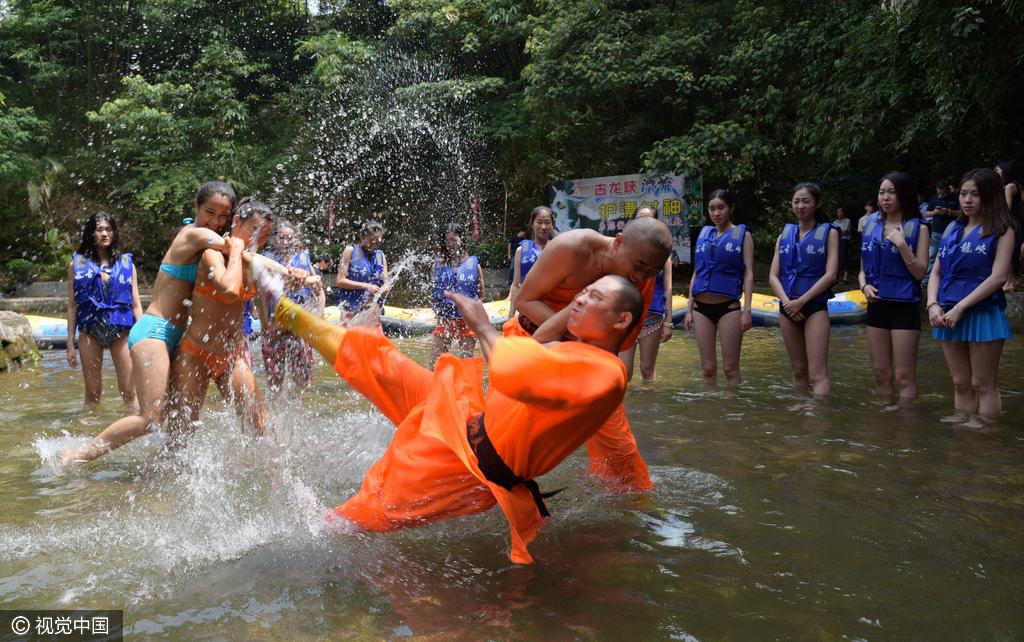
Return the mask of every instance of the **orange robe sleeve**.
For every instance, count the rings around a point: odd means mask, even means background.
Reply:
[[[621,374],[615,370],[595,367],[594,360],[575,350],[547,348],[531,338],[507,337],[495,342],[490,363],[490,380],[492,388],[513,399],[527,404],[559,408],[588,405],[600,400],[607,399],[609,394],[621,386]]]

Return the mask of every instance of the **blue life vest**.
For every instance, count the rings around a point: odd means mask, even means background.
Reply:
[[[957,220],[947,227],[940,241],[937,256],[940,261],[941,276],[938,294],[938,303],[944,310],[948,310],[966,297],[992,274],[998,240],[998,236],[994,233],[982,237],[982,226],[977,226],[964,236],[964,225]],[[973,307],[979,308],[995,306],[1005,310],[1006,304],[1005,296],[1001,287],[987,299]]]
[[[374,250],[372,260],[367,259],[360,246],[356,244],[353,249],[346,276],[349,280],[372,284],[379,287],[383,285],[384,255],[381,250]],[[347,311],[357,312],[364,308],[371,299],[370,293],[362,289],[357,290],[338,288],[338,305],[343,306]]]
[[[454,303],[444,297],[444,291],[450,291],[455,292],[471,298],[479,298],[479,262],[477,256],[469,256],[457,267],[449,266],[435,261],[432,300],[435,317],[439,319],[454,319],[461,318],[461,314]]]
[[[866,283],[876,287],[878,296],[881,300],[911,302],[920,300],[920,286],[918,281],[910,272],[896,246],[884,239],[884,220],[880,214],[873,214],[865,225],[862,236],[861,249]],[[915,218],[903,222],[903,231],[912,253],[916,253],[922,225],[921,219]]]
[[[243,335],[250,335],[253,333],[252,318],[253,309],[252,300],[246,301],[243,313]]]
[[[717,227],[710,225],[703,227],[698,237],[695,255],[695,276],[691,296],[706,292],[738,299],[742,293],[744,275],[746,268],[743,257],[743,249],[747,227],[741,224],[735,226],[721,235],[716,234]]]
[[[646,314],[658,314],[663,315],[666,313],[665,302],[665,282],[664,284],[665,271],[663,270],[658,272],[655,278],[653,297]]]
[[[106,322],[111,325],[130,327],[135,321],[132,310],[132,278],[134,270],[131,253],[122,254],[114,264],[107,266],[109,278],[106,284],[102,282],[100,266],[94,261],[76,252],[73,256],[73,281],[74,297],[77,309],[76,318],[76,327],[80,330],[98,321]]]
[[[520,242],[520,284],[525,281],[527,275],[539,258],[543,248],[538,247],[531,239],[525,239]]]
[[[779,276],[786,295],[791,298],[798,298],[808,291],[825,274],[827,266],[827,252],[829,232],[832,228],[829,223],[818,224],[800,240],[798,224],[789,223],[785,227],[779,241],[779,259],[780,263]],[[812,300],[816,302],[825,302],[834,296],[830,288]]]
[[[308,252],[304,250],[295,254],[288,263],[286,267],[303,269],[310,275],[314,275],[314,270]],[[304,286],[296,290],[286,293],[286,295],[297,303],[302,304],[312,300],[314,295],[312,289],[308,286]],[[274,252],[264,252],[264,256],[284,266],[283,262]]]

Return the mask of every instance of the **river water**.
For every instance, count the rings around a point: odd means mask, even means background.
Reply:
[[[269,404],[275,439],[255,442],[239,434],[232,416],[212,391],[204,426],[182,450],[161,455],[159,434],[138,441],[80,470],[57,476],[48,458],[75,439],[92,433],[122,413],[109,363],[105,370],[105,398],[98,412],[82,413],[80,372],[67,369],[62,351],[45,352],[43,364],[0,376],[0,602],[4,608],[123,608],[131,639],[214,640],[398,639],[599,639],[1018,640],[1024,638],[1024,384],[1021,339],[1009,342],[1000,370],[1006,415],[985,430],[942,423],[952,413],[951,384],[937,342],[924,338],[920,358],[921,400],[905,409],[872,398],[864,326],[832,329],[833,395],[820,403],[793,393],[779,330],[755,327],[746,337],[742,362],[746,384],[735,393],[702,385],[694,340],[682,332],[662,349],[656,384],[631,387],[626,406],[657,487],[650,496],[612,496],[586,477],[583,451],[540,481],[544,488],[569,487],[549,502],[553,516],[531,548],[538,564],[518,568],[506,560],[507,532],[499,511],[390,535],[326,530],[321,514],[353,493],[364,471],[385,448],[393,428],[322,364],[310,392],[281,395]],[[430,340],[423,337],[401,340],[403,349],[425,362]]]

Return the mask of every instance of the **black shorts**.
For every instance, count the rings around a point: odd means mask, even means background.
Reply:
[[[910,302],[881,300],[876,302],[868,302],[867,307],[867,313],[866,324],[870,327],[888,330],[906,330],[921,331],[920,302]]]
[[[804,316],[803,320],[797,321],[791,318],[785,311],[780,301],[779,309],[780,315],[784,316],[790,321],[802,328],[807,320],[814,314],[821,311],[826,311],[827,315],[827,301],[812,301],[803,306],[800,312]]]
[[[695,299],[694,304],[694,311],[700,313],[709,319],[713,324],[717,325],[721,318],[728,313],[741,310],[741,305],[739,299],[734,299],[718,303],[706,303]]]

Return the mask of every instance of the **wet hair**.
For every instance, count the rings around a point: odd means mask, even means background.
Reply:
[[[540,205],[532,209],[528,225],[525,229],[528,238],[533,239],[533,225],[537,217],[542,214],[546,214],[551,218],[552,224],[552,229],[551,238],[555,237],[557,233],[554,226],[555,217],[553,211],[547,206]]]
[[[1020,184],[1024,181],[1020,167],[1015,161],[1010,160],[998,162],[996,166],[1002,171],[1002,181],[1004,185],[1012,183]]]
[[[360,227],[358,234],[360,239],[363,239],[373,233],[385,231],[383,225],[378,221],[369,218],[368,220],[364,221]]]
[[[961,187],[966,181],[972,181],[978,190],[981,202],[982,224],[983,235],[987,236],[993,233],[999,236],[1011,226],[1010,212],[1006,204],[1002,181],[995,171],[987,168],[976,168],[965,173],[960,182]],[[961,213],[957,220],[966,225],[967,219],[966,214]]]
[[[616,297],[616,301],[618,305],[618,310],[631,313],[631,322],[625,330],[623,336],[628,336],[645,317],[645,308],[642,295],[639,289],[626,278],[614,275],[607,275],[617,284]]]
[[[450,223],[438,228],[437,236],[437,249],[440,256],[445,260],[450,262],[462,257],[453,254],[447,246],[446,240],[448,233],[455,233],[463,242],[465,238],[463,226],[456,223]],[[459,250],[465,252],[464,247]]]
[[[256,216],[263,218],[269,221],[273,221],[273,214],[271,208],[266,204],[260,201],[255,200],[251,197],[243,197],[238,203],[233,212],[234,216],[238,216],[241,221],[246,221]]]
[[[792,194],[795,196],[797,192],[805,190],[811,195],[814,200],[816,205],[815,216],[815,220],[818,224],[828,222],[828,217],[823,207],[822,192],[821,186],[814,182],[808,181],[804,181],[795,185]]]
[[[656,206],[645,205],[638,208],[634,213],[634,217],[639,217],[640,212],[647,210],[653,213],[653,218],[658,218],[658,212]]]
[[[919,217],[917,192],[913,181],[907,173],[899,171],[890,171],[883,176],[881,182],[887,180],[892,183],[896,193],[903,221]]]
[[[234,190],[228,183],[220,181],[208,181],[200,186],[195,195],[195,202],[197,207],[216,195],[222,195],[229,199],[232,209],[236,207],[237,196]]]
[[[100,210],[85,220],[81,228],[81,240],[77,253],[96,262],[100,259],[95,239],[96,227],[100,221],[107,221],[112,226],[112,240],[110,248],[110,262],[115,263],[120,257],[118,246],[119,236],[118,227],[112,215]]]
[[[662,264],[667,260],[672,250],[672,236],[666,224],[654,218],[646,217],[634,218],[627,223],[622,232],[623,241],[632,244],[643,244],[653,249],[660,257],[653,257],[655,264]]]
[[[708,205],[713,200],[718,199],[724,202],[732,209],[734,209],[735,205],[734,199],[728,190],[724,189],[715,189],[709,196],[707,200]]]

